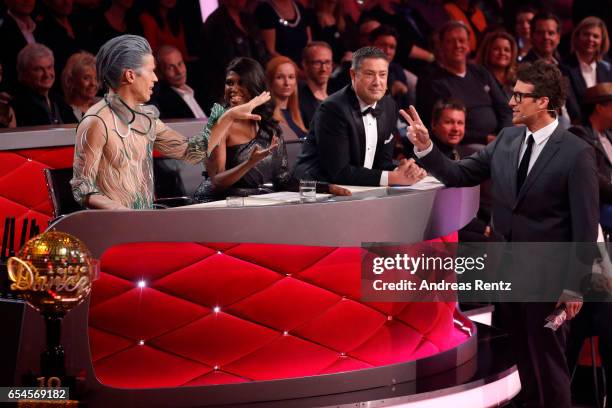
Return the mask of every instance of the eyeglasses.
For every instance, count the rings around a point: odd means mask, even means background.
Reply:
[[[524,97],[528,97],[537,98],[540,96],[534,93],[526,93],[514,91],[512,94],[512,96],[515,100],[517,103],[521,103]]]
[[[313,66],[321,68],[322,67],[329,67],[332,65],[332,61],[330,60],[311,60],[307,62]]]

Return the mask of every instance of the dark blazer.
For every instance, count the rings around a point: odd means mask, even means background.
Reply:
[[[594,150],[588,144],[558,126],[552,134],[527,177],[520,191],[516,191],[516,180],[520,149],[525,133],[525,127],[504,128],[493,142],[480,151],[457,162],[452,161],[446,157],[434,146],[433,151],[420,160],[424,167],[448,186],[475,186],[487,179],[491,179],[493,196],[492,213],[492,223],[494,230],[510,241],[523,242],[595,242],[597,237],[597,227],[599,210],[597,173]]]
[[[43,97],[24,86],[20,86],[11,103],[15,113],[17,126],[33,126],[48,125],[68,123],[75,123],[77,122],[71,109],[58,95],[51,91],[49,96],[52,107],[50,109]]]
[[[3,87],[13,92],[17,86],[17,81],[16,62],[17,56],[20,50],[27,45],[26,40],[13,18],[6,13],[0,20],[0,39],[2,39],[2,45],[0,48],[0,62],[3,66],[4,71],[3,80]],[[38,29],[36,29],[33,34],[36,38]]]
[[[598,173],[599,184],[600,202],[607,204],[612,204],[612,184],[611,180],[612,174],[612,163],[609,159],[601,142],[590,125],[584,126],[579,126],[570,128],[569,131],[573,133],[591,145],[595,149],[595,153]],[[612,130],[606,130],[603,135],[606,137],[612,142]]]
[[[372,170],[363,167],[365,156],[365,131],[360,106],[353,88],[349,85],[327,98],[316,111],[307,137],[293,175],[298,179],[307,178],[341,184],[379,186],[382,170],[393,170],[393,136],[398,116],[398,108],[391,97],[385,96],[375,105],[383,112],[377,119],[378,141]]]
[[[160,110],[160,119],[179,118],[194,118],[195,116],[187,104],[178,93],[174,90],[164,81],[159,81],[154,88],[153,96],[150,103],[154,105]]]
[[[581,101],[587,88],[587,86],[581,72],[579,62],[576,54],[573,54],[566,59],[561,67],[564,75],[568,77],[573,95],[576,99],[576,101]],[[601,61],[596,64],[596,83],[607,82],[612,82],[612,64],[607,61]],[[579,111],[583,124],[588,123],[588,118],[582,116]]]

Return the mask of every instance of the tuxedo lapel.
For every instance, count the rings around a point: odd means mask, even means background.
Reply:
[[[529,189],[530,189],[541,173],[546,167],[552,158],[555,156],[559,149],[559,145],[562,140],[562,128],[558,125],[557,127],[550,137],[544,148],[531,168],[521,189],[518,193],[515,205],[516,207]]]
[[[355,127],[359,143],[359,149],[360,147],[359,155],[362,165],[365,159],[365,129],[362,116],[361,111],[358,100],[354,91],[349,84],[346,91],[349,102],[349,108],[353,119],[352,122]]]

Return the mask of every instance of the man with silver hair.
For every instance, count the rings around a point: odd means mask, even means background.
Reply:
[[[156,107],[145,105],[151,97],[156,80],[154,60],[150,46],[143,37],[132,35],[123,35],[107,41],[100,49],[96,58],[97,77],[107,92],[102,100],[91,107],[84,116],[77,129],[74,164],[74,175],[71,183],[74,197],[83,207],[101,209],[141,209],[152,208],[154,196],[153,167],[153,149],[157,150],[168,157],[185,160],[195,164],[205,157],[208,147],[206,135],[202,134],[189,139],[172,130],[161,121]]]
[[[57,96],[52,90],[55,81],[54,56],[51,50],[42,44],[35,43],[26,45],[17,55],[17,70],[19,85],[12,104],[18,126],[30,126],[59,124],[72,122],[70,110],[61,97]]]

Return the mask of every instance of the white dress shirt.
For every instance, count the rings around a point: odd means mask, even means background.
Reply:
[[[584,62],[578,58],[580,70],[583,77],[586,83],[587,88],[595,86],[597,82],[596,77],[596,71],[597,63],[594,61],[589,64]]]
[[[527,148],[527,140],[529,135],[533,135],[534,141],[530,158],[527,175],[530,172],[535,162],[541,153],[550,137],[558,125],[558,121],[556,118],[552,122],[537,131],[532,133],[528,128],[526,131],[526,135],[522,143],[519,156],[519,159],[517,163],[517,170],[521,160]]]
[[[180,88],[172,87],[172,89],[178,93],[180,97],[184,100],[194,115],[194,117],[199,119],[202,118],[206,118],[205,114],[199,105],[194,96],[194,90],[185,83],[184,88]]]
[[[377,126],[377,119],[369,113],[366,115],[362,115],[365,132],[365,157],[363,167],[370,169],[372,169],[378,141]],[[382,172],[379,184],[382,186],[388,186],[388,171],[382,171]],[[366,104],[357,96],[360,108],[360,113],[370,107],[374,108],[376,107],[376,103],[369,105]]]

